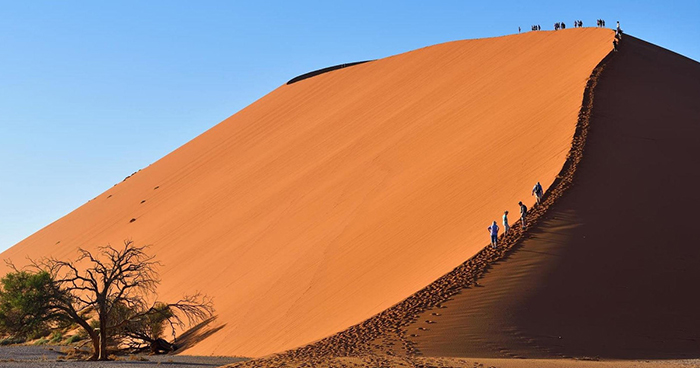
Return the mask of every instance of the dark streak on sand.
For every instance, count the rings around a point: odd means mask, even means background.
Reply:
[[[312,71],[298,76],[293,78],[286,83],[288,85],[298,82],[302,80],[317,76],[326,73],[336,70],[345,68],[373,61],[374,60],[364,60],[366,61],[361,61],[341,64],[328,67]]]

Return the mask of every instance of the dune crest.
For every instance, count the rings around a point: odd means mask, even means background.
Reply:
[[[300,346],[330,335],[375,315],[419,290],[477,253],[488,242],[487,226],[507,209],[515,222],[518,199],[531,206],[530,188],[538,180],[547,188],[561,169],[571,144],[586,81],[595,65],[611,50],[612,31],[588,28],[445,43],[327,73],[279,88],[135,175],[1,254],[19,263],[27,256],[75,257],[76,247],[92,248],[105,243],[119,244],[125,237],[150,245],[163,264],[160,296],[173,299],[184,292],[199,290],[215,297],[219,330],[190,349],[188,354],[260,356]]]

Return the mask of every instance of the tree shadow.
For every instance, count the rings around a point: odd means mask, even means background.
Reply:
[[[177,338],[174,344],[177,348],[172,352],[176,354],[192,347],[220,330],[226,326],[225,324],[214,327],[210,326],[218,317],[214,316],[200,323],[188,330],[184,332],[181,336]]]

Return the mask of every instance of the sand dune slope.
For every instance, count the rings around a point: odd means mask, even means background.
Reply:
[[[662,359],[700,356],[700,318],[696,312],[700,297],[696,291],[700,275],[700,234],[695,229],[693,214],[700,205],[700,194],[696,187],[700,174],[696,168],[700,139],[700,64],[684,57],[627,35],[620,50],[607,64],[596,89],[586,147],[572,186],[548,211],[543,220],[509,258],[492,268],[476,288],[466,290],[445,304],[443,309],[425,312],[408,330],[417,331],[427,317],[437,322],[414,338],[417,348],[426,356],[536,357],[581,356],[612,358]]]
[[[153,245],[152,250],[163,264],[161,298],[174,298],[197,289],[214,296],[221,329],[189,350],[189,354],[260,356],[306,344],[360,322],[412,294],[475,254],[487,241],[486,227],[506,209],[515,214],[519,198],[531,204],[529,189],[538,180],[547,187],[561,168],[570,146],[586,80],[594,66],[611,50],[612,32],[600,29],[575,29],[558,32],[535,32],[514,36],[446,43],[324,74],[289,85],[282,86],[170,154],[1,254],[21,263],[25,256],[73,257],[77,247],[93,248],[106,243],[118,244],[125,238]]]

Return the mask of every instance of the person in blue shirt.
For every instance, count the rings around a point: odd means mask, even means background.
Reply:
[[[488,229],[491,235],[491,243],[493,248],[497,247],[498,240],[498,236],[499,228],[495,220],[494,220],[492,224]]]

